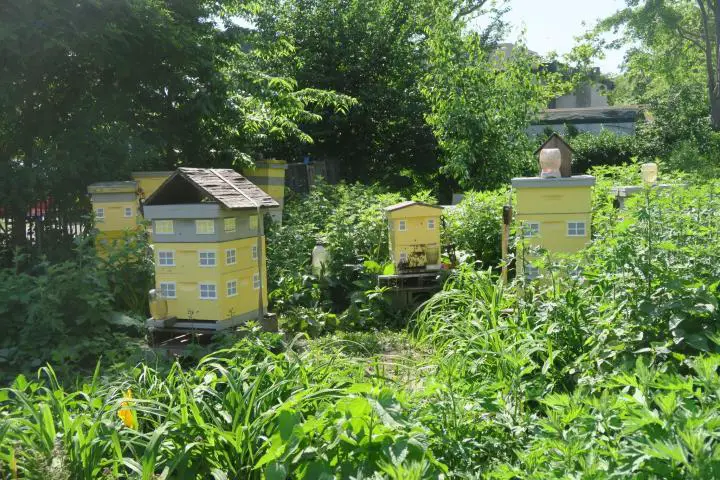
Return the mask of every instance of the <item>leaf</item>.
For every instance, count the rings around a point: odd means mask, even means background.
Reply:
[[[266,480],[285,480],[288,474],[287,467],[276,461],[269,464],[265,470],[265,474]]]
[[[293,410],[282,410],[279,415],[278,421],[279,427],[280,436],[285,443],[289,440],[296,425],[300,424],[300,417],[298,413]]]

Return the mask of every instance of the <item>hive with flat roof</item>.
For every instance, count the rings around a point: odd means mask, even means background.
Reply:
[[[518,261],[518,272],[532,279],[541,272],[535,262],[537,256],[536,252],[541,249],[551,253],[574,253],[584,248],[590,240],[592,188],[595,184],[595,177],[588,175],[571,176],[572,148],[558,135],[554,133],[536,153],[540,153],[541,163],[539,177],[512,178],[512,185],[517,195],[516,218],[521,228],[519,232],[523,240],[523,251],[527,253]],[[553,171],[558,158],[560,158],[557,176],[548,173]]]

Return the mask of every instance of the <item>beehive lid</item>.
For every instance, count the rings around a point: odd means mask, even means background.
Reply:
[[[226,208],[234,210],[241,209],[272,208],[280,205],[270,196],[243,176],[231,169],[219,169],[191,168],[183,167],[174,172],[146,201],[145,205],[165,205],[195,203],[217,202]]]
[[[88,192],[92,194],[105,193],[133,193],[137,191],[138,185],[136,181],[115,181],[111,182],[97,182],[88,186]]]
[[[433,205],[422,202],[410,201],[404,201],[406,202],[401,202],[397,204],[389,206],[384,209],[387,212],[392,212],[413,206],[419,206],[433,208],[442,210],[444,208],[441,206]]]

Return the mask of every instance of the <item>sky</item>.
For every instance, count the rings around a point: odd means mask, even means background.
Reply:
[[[510,0],[511,11],[506,16],[507,21],[514,26],[506,41],[515,42],[524,28],[528,48],[542,55],[555,51],[561,55],[570,51],[575,43],[574,38],[582,34],[599,19],[610,15],[625,6],[625,0]],[[625,52],[619,51],[608,51],[606,55],[606,59],[599,61],[597,65],[605,73],[617,73]]]

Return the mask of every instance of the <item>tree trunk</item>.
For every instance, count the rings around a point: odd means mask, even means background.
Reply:
[[[696,0],[700,9],[703,32],[704,51],[705,55],[708,91],[710,107],[711,120],[713,129],[720,130],[720,79],[718,76],[718,65],[715,61],[720,61],[720,56],[717,55],[720,44],[720,32],[717,27],[719,24],[720,18],[718,15],[718,3],[720,0],[707,0],[707,7],[704,0]],[[712,12],[714,18],[712,19],[715,26],[715,36],[710,27],[710,13]]]
[[[713,84],[710,92],[711,117],[713,129],[720,130],[720,0],[707,0],[712,8],[714,19],[715,35],[712,55],[714,52],[715,62]]]

